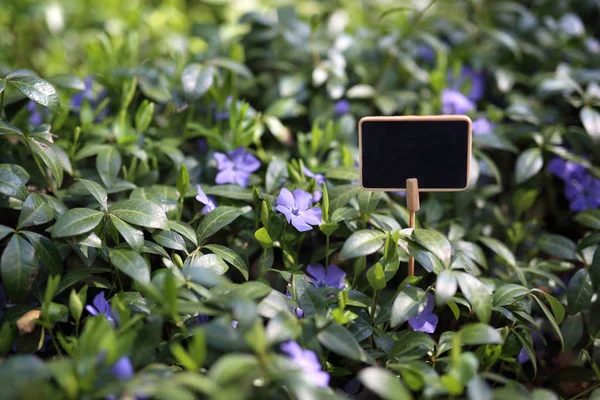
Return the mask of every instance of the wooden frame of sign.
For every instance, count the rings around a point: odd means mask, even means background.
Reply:
[[[359,162],[360,184],[363,189],[373,191],[407,191],[407,208],[410,214],[409,220],[410,228],[415,228],[415,214],[419,209],[419,192],[445,192],[465,190],[469,184],[472,138],[471,127],[472,123],[469,117],[461,115],[444,115],[442,116],[414,116],[364,117],[359,122]],[[405,175],[394,181],[406,183],[403,187],[369,187],[364,184],[363,167],[363,124],[368,123],[379,123],[382,128],[377,133],[381,142],[377,149],[384,151],[383,158],[370,163],[372,169],[378,169],[371,176],[371,181],[382,181],[380,168],[390,174],[401,173]],[[413,145],[399,151],[395,142],[381,136],[388,134],[390,124],[396,122],[406,122],[411,125],[409,143],[412,139]],[[414,162],[414,158],[426,158],[423,150],[427,151],[428,144],[437,151],[436,158],[425,164],[428,169],[432,162],[440,161],[439,169],[443,170],[439,175],[430,169],[422,173],[418,162]],[[390,161],[393,156],[399,154],[405,156],[409,154],[408,161],[402,160],[404,168],[412,172],[400,172],[391,165],[395,159]],[[452,146],[456,147],[452,153],[453,158],[444,158],[442,146],[448,146],[447,150],[452,150]],[[414,276],[414,258],[410,255],[408,271],[409,276]],[[423,140],[430,140],[432,136],[440,135],[446,141],[423,142]],[[459,122],[458,128],[455,132],[449,132],[453,124]],[[426,185],[419,187],[419,174]],[[402,144],[401,137],[402,133],[399,128],[397,135],[401,138],[398,142]],[[421,122],[423,126],[423,132],[416,128]],[[438,184],[431,184],[437,180]]]

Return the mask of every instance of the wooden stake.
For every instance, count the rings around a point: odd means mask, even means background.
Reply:
[[[406,180],[406,191],[407,207],[410,214],[409,220],[410,228],[415,228],[415,214],[420,208],[419,197],[418,180],[415,178],[411,178]],[[408,276],[414,276],[414,257],[410,256],[409,255]]]

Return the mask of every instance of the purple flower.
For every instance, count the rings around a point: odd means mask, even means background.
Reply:
[[[521,364],[523,364],[530,360],[530,358],[526,351],[524,347],[523,347],[519,353],[517,359],[517,361]]]
[[[466,97],[461,93],[455,90],[445,89],[442,93],[442,110],[443,114],[465,114],[472,110],[475,106],[473,102]]]
[[[415,53],[416,58],[422,59],[423,60],[431,64],[435,61],[435,57],[436,55],[435,51],[433,47],[428,45],[419,45],[416,49],[416,55]]]
[[[466,88],[470,89],[467,96],[471,101],[476,102],[480,100],[483,96],[485,88],[485,78],[483,73],[477,72],[468,67],[464,66],[461,70],[460,74],[457,78],[449,77],[449,87],[454,90],[461,91]]]
[[[319,225],[321,221],[322,213],[320,208],[316,207],[312,207],[313,199],[311,194],[301,189],[295,189],[293,193],[283,187],[277,199],[277,205],[276,210],[285,215],[287,222],[292,224],[299,232],[309,231],[313,228],[309,225]]]
[[[207,142],[205,138],[199,138],[198,140],[197,138],[196,144],[201,154],[206,154],[208,151],[208,146]]]
[[[548,170],[555,175],[561,179],[566,181],[572,179],[582,179],[586,174],[586,170],[584,166],[580,164],[571,161],[567,161],[559,157],[555,157],[549,162],[548,166]]]
[[[86,309],[90,314],[95,316],[98,315],[103,315],[110,323],[115,328],[115,319],[111,311],[111,307],[110,303],[106,300],[104,292],[100,292],[99,294],[94,297],[92,305],[87,305]]]
[[[304,167],[303,168],[303,173],[310,178],[316,179],[315,180],[316,184],[320,184],[318,185],[325,183],[325,179],[324,175],[320,174],[315,174],[311,172],[308,168]]]
[[[226,100],[224,111],[214,110],[213,113],[213,117],[215,121],[219,121],[228,120],[230,117],[229,111],[226,110],[228,110],[230,106],[232,101],[232,97],[228,96]],[[216,109],[216,105],[214,102],[212,105],[213,109]]]
[[[317,287],[331,287],[341,289],[345,287],[344,280],[346,276],[345,272],[335,265],[330,265],[326,268],[320,264],[310,264],[306,270],[310,281]]]
[[[127,381],[131,380],[134,375],[134,369],[130,359],[126,356],[122,356],[111,368],[110,371],[113,376],[117,379],[121,381]]]
[[[197,186],[197,193],[196,200],[201,203],[205,205],[204,206],[201,211],[201,214],[204,215],[210,212],[216,208],[217,204],[213,196],[208,196],[204,193],[199,184],[195,186]]]
[[[217,161],[219,172],[216,177],[216,183],[219,184],[228,184],[226,183],[236,184],[242,187],[248,186],[250,174],[260,168],[261,164],[259,160],[240,146],[239,148],[226,154],[217,152],[214,155],[215,160]]]
[[[432,293],[427,293],[427,303],[424,310],[420,314],[413,318],[408,321],[412,329],[417,332],[422,332],[430,334],[435,332],[438,322],[438,316],[433,313],[434,305],[434,299]]]
[[[239,322],[240,321],[234,320],[233,320],[231,324],[231,325],[233,329],[237,329]]]
[[[298,319],[302,318],[304,315],[304,313],[302,309],[298,307],[296,307],[295,311]],[[286,292],[285,296],[291,299],[292,299],[292,297],[290,293],[289,294],[289,290],[288,292]]]
[[[209,322],[209,316],[204,314],[200,314],[196,316],[194,320],[195,321],[197,325],[201,325],[205,323]]]
[[[102,90],[100,93],[96,94],[93,90],[93,78],[89,76],[85,78],[85,86],[84,90],[76,94],[71,97],[71,109],[75,111],[75,114],[79,115],[79,112],[83,104],[84,100],[87,100],[92,108],[92,109],[96,109],[102,101],[106,96],[106,90]],[[108,109],[105,107],[95,121],[98,122],[105,118],[108,114]]]
[[[341,116],[350,112],[350,103],[347,99],[343,99],[338,101],[337,101],[334,107],[334,112],[336,116]]]
[[[580,179],[573,177],[565,182],[565,195],[569,201],[570,209],[575,212],[581,212],[589,209],[592,210],[597,209],[600,205],[600,179],[593,177],[591,174],[587,173]]]
[[[330,377],[328,373],[322,370],[321,364],[313,351],[302,349],[300,345],[293,341],[287,341],[281,345],[281,350],[291,358],[296,365],[300,367],[307,377],[308,381],[319,387],[324,387],[328,386]]]
[[[478,135],[487,135],[492,133],[494,128],[494,124],[491,123],[488,119],[484,118],[478,118],[472,122],[472,130],[473,134]]]
[[[545,351],[544,346],[545,348],[544,341],[542,335],[538,332],[532,332],[531,334],[532,340],[532,344],[536,347],[541,348],[539,352],[536,356],[543,356]],[[523,364],[531,360],[524,347],[523,346],[520,352],[517,357],[517,361],[521,364]]]
[[[47,109],[43,108],[38,104],[33,101],[29,101],[27,105],[27,109],[30,113],[29,122],[34,125],[40,125],[43,123],[44,119],[47,114]]]

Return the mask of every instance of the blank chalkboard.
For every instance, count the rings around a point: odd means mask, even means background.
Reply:
[[[406,117],[364,117],[359,122],[359,149],[360,181],[362,188],[370,190],[397,191],[406,189],[406,179],[417,178],[420,191],[457,191],[467,189],[471,154],[471,120],[465,116],[408,116]]]

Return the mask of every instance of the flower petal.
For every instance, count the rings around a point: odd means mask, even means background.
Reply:
[[[235,177],[234,175],[235,183],[238,185],[242,187],[247,187],[249,183],[250,173],[244,171],[240,171],[239,169],[235,171]]]
[[[232,169],[225,169],[223,170],[217,174],[215,181],[218,185],[219,184],[235,183],[235,178],[236,172]]]
[[[309,278],[315,286],[322,286],[326,283],[327,277],[327,272],[325,268],[322,264],[311,264],[306,267],[306,272]]]
[[[279,195],[278,196],[277,201],[277,205],[279,206],[283,206],[289,209],[293,209],[295,205],[294,197],[292,193],[287,189],[286,188],[282,188]]]
[[[215,152],[214,154],[214,158],[217,162],[217,168],[220,170],[233,168],[234,164],[225,153]]]
[[[307,224],[314,225],[319,225],[321,222],[322,218],[322,214],[321,209],[317,207],[314,207],[310,209],[309,210],[300,212],[299,215]]]
[[[409,324],[413,329],[414,331],[427,333],[429,334],[434,333],[437,326],[438,320],[438,316],[435,314],[426,314],[428,315],[418,316],[409,320]]]
[[[290,223],[290,220],[292,216],[291,211],[290,209],[284,206],[280,205],[276,207],[276,210],[280,212],[285,216],[288,223]]]
[[[326,274],[326,280],[327,286],[342,289],[346,286],[343,281],[346,277],[346,273],[341,269],[337,266],[332,264],[327,267]]]
[[[197,193],[196,200],[201,203],[207,205],[209,202],[207,195],[204,192],[199,184],[195,186],[197,186]]]
[[[293,196],[295,200],[296,204],[296,208],[297,207],[299,211],[304,211],[309,209],[312,205],[312,195],[309,193],[301,189],[295,189],[293,192]]]
[[[255,171],[260,168],[261,164],[259,160],[249,152],[245,152],[245,153],[242,158],[242,162],[240,164],[236,164],[237,169],[240,170],[250,173],[254,172]]]
[[[291,218],[291,223],[299,232],[303,232],[307,231],[312,230],[312,227],[305,222],[302,217],[294,215],[292,215]]]

